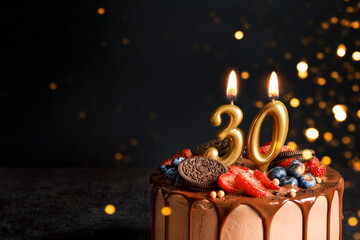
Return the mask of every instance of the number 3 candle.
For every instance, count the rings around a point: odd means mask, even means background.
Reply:
[[[238,126],[241,122],[243,118],[243,114],[240,108],[234,105],[234,99],[237,93],[237,81],[235,71],[231,71],[228,81],[227,91],[227,95],[230,100],[230,104],[219,106],[213,113],[211,117],[211,124],[214,126],[220,126],[222,121],[221,116],[224,113],[229,115],[229,120],[228,124],[217,133],[217,139],[220,141],[228,137],[230,145],[229,151],[225,155],[220,158],[218,155],[218,151],[215,147],[211,147],[204,152],[204,156],[219,160],[221,162],[225,165],[228,166],[234,163],[241,155],[244,150],[245,144],[245,136],[242,130],[239,129]]]
[[[269,96],[271,101],[260,110],[255,117],[252,122],[248,132],[247,145],[247,151],[249,158],[255,162],[258,166],[259,170],[265,173],[266,172],[271,161],[280,153],[281,149],[285,142],[287,136],[288,130],[288,126],[289,122],[287,109],[283,103],[275,100],[279,96],[278,91],[278,81],[276,73],[272,72],[270,79],[269,88]],[[269,114],[272,118],[273,125],[272,130],[272,142],[270,148],[268,152],[264,154],[261,153],[259,149],[260,132],[264,120]]]

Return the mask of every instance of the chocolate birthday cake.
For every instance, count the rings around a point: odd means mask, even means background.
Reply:
[[[182,240],[186,239],[199,240],[213,240],[217,239],[228,240],[277,240],[281,239],[294,240],[319,240],[324,239],[337,240],[341,239],[342,223],[342,202],[344,187],[344,180],[338,172],[329,166],[321,165],[313,150],[297,150],[291,151],[287,146],[283,146],[282,150],[270,165],[268,174],[264,174],[258,170],[253,161],[249,159],[245,152],[235,163],[227,167],[219,161],[203,156],[206,149],[213,145],[219,149],[219,153],[224,154],[229,150],[227,140],[220,142],[215,140],[200,146],[192,151],[188,149],[182,150],[164,162],[150,175],[152,216],[152,240]],[[261,146],[260,152],[265,153],[269,150],[270,143]]]

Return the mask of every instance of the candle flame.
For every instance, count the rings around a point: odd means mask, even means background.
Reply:
[[[238,89],[237,82],[237,78],[236,74],[234,70],[233,69],[230,73],[228,80],[227,90],[226,93],[228,97],[228,98],[232,99],[236,97],[237,93],[237,87]]]
[[[269,85],[269,89],[268,93],[270,98],[273,99],[275,99],[279,97],[278,80],[277,76],[274,70],[271,75]]]

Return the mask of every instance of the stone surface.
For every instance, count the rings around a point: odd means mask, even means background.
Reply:
[[[0,239],[124,239],[134,239],[145,240],[150,239],[150,190],[148,179],[153,169],[129,168],[24,168],[18,169],[2,168],[0,172]],[[341,169],[340,172],[349,186],[345,188],[344,203],[343,239],[351,239],[354,232],[359,230],[359,226],[351,227],[347,224],[347,219],[352,216],[357,216],[357,212],[360,208],[360,202],[354,199],[360,199],[360,193],[359,189],[360,183],[359,173],[355,173],[352,169]],[[115,214],[111,215],[105,214],[104,207],[109,204],[113,204],[116,208]]]

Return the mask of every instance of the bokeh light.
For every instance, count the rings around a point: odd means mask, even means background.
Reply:
[[[337,55],[340,57],[341,57],[345,56],[346,52],[346,48],[344,44],[340,44],[338,47],[337,51]]]
[[[307,78],[308,74],[308,72],[306,71],[303,72],[299,71],[298,73],[298,77],[302,79],[303,79]]]
[[[98,10],[97,11],[99,15],[103,15],[105,13],[105,9],[103,8],[98,8]]]
[[[312,158],[312,154],[311,150],[307,149],[306,148],[303,152],[303,154],[302,154],[304,159],[307,160]]]
[[[57,84],[55,83],[50,83],[49,85],[49,89],[52,90],[56,90],[57,88]]]
[[[169,207],[165,207],[167,206],[163,207],[161,211],[162,215],[167,216],[169,216],[172,212],[171,208]]]
[[[328,156],[324,156],[323,158],[322,156],[321,163],[321,164],[326,165],[330,165],[331,163],[331,158]]]
[[[319,133],[317,129],[313,128],[308,128],[305,132],[305,134],[308,140],[312,142],[313,141],[317,139],[319,135]]]
[[[293,108],[297,108],[300,104],[300,103],[299,99],[295,98],[293,98],[290,100],[290,104]]]
[[[348,224],[353,227],[357,225],[358,223],[358,219],[355,217],[350,217],[348,220]]]
[[[243,72],[242,71],[240,75],[242,79],[248,79],[250,75],[249,74],[248,72],[244,71]]]
[[[306,72],[308,69],[308,64],[304,61],[302,61],[298,63],[297,66],[296,65],[298,71],[301,72]]]
[[[330,142],[333,138],[333,134],[330,132],[325,132],[323,135],[325,141]]]
[[[352,55],[353,60],[356,61],[360,61],[360,52],[359,51],[355,51]]]
[[[320,78],[317,78],[317,84],[321,86],[325,85],[326,83],[326,79],[322,77],[318,77]]]
[[[105,209],[105,213],[109,215],[110,215],[114,214],[116,209],[114,205],[110,204],[106,205]]]
[[[234,37],[238,40],[239,40],[243,39],[244,35],[245,34],[241,31],[236,31],[234,35]]]

